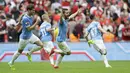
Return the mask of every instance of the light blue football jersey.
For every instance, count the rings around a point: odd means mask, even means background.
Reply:
[[[92,22],[88,25],[88,26],[86,30],[89,34],[90,32],[90,36],[92,40],[102,40],[102,35],[99,29],[98,30],[98,26],[101,26],[99,22],[94,21]]]
[[[63,20],[61,25],[60,22],[58,23],[59,33],[57,39],[58,42],[62,42],[67,40],[66,39],[68,28],[68,20]]]
[[[52,41],[52,36],[50,32],[46,31],[47,30],[51,28],[51,24],[45,21],[41,24],[40,28],[40,32],[39,30],[40,34],[40,38],[42,42],[48,41]]]
[[[27,27],[34,25],[33,24],[33,18],[29,16],[26,14],[22,17],[21,25],[22,23],[22,33],[20,34],[20,38],[25,39],[29,39],[32,35],[32,31],[27,29]]]

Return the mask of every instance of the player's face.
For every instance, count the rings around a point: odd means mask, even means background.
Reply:
[[[68,17],[70,14],[70,12],[69,11],[65,11],[64,15],[66,16],[64,17]]]
[[[50,19],[48,15],[47,17],[47,21],[50,22],[52,21]]]
[[[33,9],[34,10],[30,10],[30,14],[33,15],[35,14],[35,10]]]

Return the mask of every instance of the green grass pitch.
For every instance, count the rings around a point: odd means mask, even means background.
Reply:
[[[0,73],[130,73],[130,61],[109,61],[109,62],[112,66],[112,68],[105,68],[103,62],[101,61],[87,62],[89,61],[81,61],[77,62],[63,62],[60,64],[60,68],[59,69],[55,69],[51,66],[49,62],[31,62],[33,63],[25,62],[16,62],[15,65],[16,70],[14,71],[10,70],[9,66],[8,66],[7,62],[0,62]]]

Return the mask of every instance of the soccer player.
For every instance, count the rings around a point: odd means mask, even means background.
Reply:
[[[12,58],[12,59],[8,64],[12,70],[15,70],[14,65],[15,60],[16,60],[23,51],[23,50],[26,46],[27,44],[32,43],[38,45],[36,46],[32,49],[31,49],[29,53],[26,54],[28,58],[29,61],[33,60],[31,58],[31,54],[32,52],[40,50],[43,46],[43,44],[38,37],[35,36],[32,32],[32,31],[35,27],[40,21],[40,20],[37,16],[36,21],[33,25],[33,17],[35,13],[34,9],[34,5],[33,4],[29,4],[27,7],[27,14],[25,14],[21,17],[22,31],[21,35],[20,36],[19,44],[18,45],[18,49],[14,54]]]
[[[86,40],[87,40],[89,45],[92,44],[93,44],[93,46],[102,56],[104,61],[105,67],[111,67],[108,63],[108,61],[106,57],[107,51],[105,46],[103,42],[102,35],[102,33],[109,33],[102,29],[102,28],[100,24],[100,23],[95,20],[95,16],[94,15],[90,15],[90,18],[92,21],[84,31]],[[90,34],[91,39],[92,40],[88,39],[88,36]]]
[[[67,44],[66,43],[66,37],[67,33],[68,29],[67,31],[68,27],[68,20],[70,20],[70,19],[75,17],[77,14],[81,12],[81,9],[78,9],[77,12],[76,12],[73,14],[69,16],[69,14],[68,10],[65,10],[61,9],[60,12],[61,12],[60,16],[60,20],[58,24],[59,32],[57,38],[56,37],[57,43],[59,48],[62,52],[58,57],[54,66],[54,68],[58,68],[59,63],[61,62],[63,57],[65,56],[63,55],[70,55],[71,53],[71,52]]]
[[[54,46],[52,41],[53,33],[53,31],[56,29],[52,28],[52,27],[50,23],[51,21],[48,15],[49,14],[44,14],[43,13],[42,18],[44,22],[41,24],[40,29],[40,38],[44,45],[44,47],[43,47],[48,54],[50,54],[52,50],[53,48],[54,50]],[[53,60],[54,55],[52,53],[49,57],[52,67],[54,64],[54,58]]]

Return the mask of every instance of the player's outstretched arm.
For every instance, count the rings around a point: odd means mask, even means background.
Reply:
[[[48,28],[50,29],[46,29],[46,31],[51,32],[55,30],[55,28]]]
[[[64,23],[63,22],[63,12],[61,10],[60,17],[60,24]]]
[[[22,18],[25,14],[24,13],[20,15],[18,19],[19,20],[17,21],[21,23]]]
[[[18,19],[18,21],[15,27],[13,28],[16,30],[18,31],[16,32],[20,32],[22,28],[21,24],[22,18],[24,15],[25,14],[21,14]]]
[[[79,8],[76,12],[68,17],[69,20],[73,18],[79,13],[81,13],[82,9],[83,8]]]

